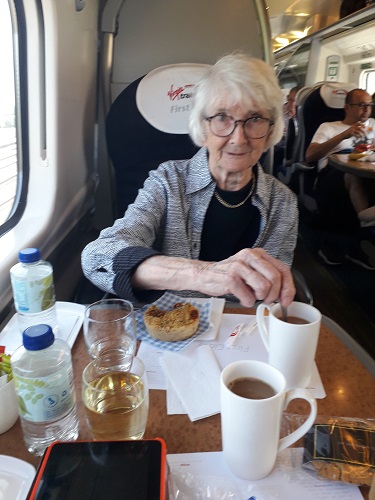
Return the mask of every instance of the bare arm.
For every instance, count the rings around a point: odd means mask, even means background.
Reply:
[[[244,249],[233,256],[220,262],[210,262],[163,256],[154,256],[147,259],[138,266],[133,276],[132,281],[133,286],[138,289],[171,290],[192,290],[213,296],[232,294],[237,297],[244,306],[251,307],[256,300],[261,300],[268,304],[278,299],[284,306],[288,306],[295,296],[295,289],[292,276],[288,266],[272,257],[263,249],[256,249]]]
[[[363,136],[364,123],[359,122],[352,125],[344,131],[323,143],[318,143],[314,142],[309,145],[306,151],[305,158],[308,163],[315,162],[328,155],[340,142],[353,136],[358,137]]]

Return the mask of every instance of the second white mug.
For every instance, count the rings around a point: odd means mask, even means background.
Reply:
[[[252,360],[244,360],[234,362],[225,367],[221,375],[220,387],[221,395],[221,420],[223,453],[225,461],[232,472],[239,477],[248,480],[258,480],[268,475],[273,469],[278,452],[290,446],[307,433],[313,424],[317,414],[317,406],[315,398],[306,389],[293,389],[287,392],[285,378],[280,371],[266,363]],[[290,401],[299,398],[304,399],[310,403],[310,413],[305,422],[292,433],[280,439],[280,430],[283,412],[287,407]]]
[[[306,303],[292,302],[288,308],[288,322],[283,321],[280,304],[275,304],[271,306],[260,304],[257,309],[257,323],[260,334],[268,353],[268,362],[282,372],[286,379],[288,388],[307,387],[311,379],[321,324],[321,313],[314,307]],[[265,311],[268,310],[268,325],[266,325]]]

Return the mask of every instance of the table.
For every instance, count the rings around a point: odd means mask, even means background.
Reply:
[[[371,178],[375,178],[375,162],[368,162],[353,160],[349,160],[349,154],[332,154],[328,156],[328,163],[332,166],[342,171],[362,177]]]
[[[327,394],[326,398],[318,400],[318,416],[341,416],[361,418],[375,417],[375,380],[370,373],[344,344],[335,335],[327,326],[322,324],[316,356],[316,362]],[[180,453],[221,451],[221,437],[220,414],[194,422],[190,421],[187,415],[166,415],[166,391],[151,390],[149,415],[145,438],[161,437],[167,442],[167,452],[171,454]],[[80,425],[80,431],[79,440],[91,439],[85,420],[83,404],[81,400],[81,374],[89,359],[81,330],[72,349]],[[31,455],[24,446],[20,422],[18,422],[8,431],[0,436],[0,454],[10,455],[26,461],[37,467],[40,459]],[[302,400],[292,401],[288,408],[288,412],[305,415],[309,412],[308,404]],[[235,314],[254,313],[253,310],[241,308],[230,308],[229,313]],[[368,488],[362,488],[366,499]]]

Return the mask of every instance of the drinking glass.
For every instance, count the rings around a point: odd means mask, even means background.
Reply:
[[[104,299],[87,306],[84,316],[84,323],[83,327],[85,343],[90,356],[94,359],[102,355],[109,350],[117,350],[122,352],[122,363],[129,366],[135,354],[136,346],[136,322],[132,303],[123,299]]]
[[[124,354],[115,349],[106,351],[106,353],[90,362],[83,371],[82,378],[82,399],[85,407],[86,419],[94,440],[134,440],[143,438],[147,422],[149,403],[149,398],[145,366],[139,358],[133,358],[131,366],[124,368],[123,358]]]

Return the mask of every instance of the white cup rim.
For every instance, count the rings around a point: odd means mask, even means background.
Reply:
[[[255,404],[264,404],[264,402],[273,400],[287,391],[285,376],[276,368],[266,362],[254,360],[238,360],[240,361],[235,361],[229,364],[222,370],[220,379],[223,390],[230,393],[232,396],[241,400],[245,400],[250,401]],[[228,382],[242,376],[245,377],[249,376],[262,381],[269,385],[275,390],[276,394],[270,397],[262,399],[248,399],[234,393],[228,388]],[[227,373],[232,370],[240,369],[242,367],[248,367],[251,366],[269,374],[273,378],[273,382],[269,378],[261,377],[260,375],[244,373],[235,375],[232,377],[227,378]],[[278,383],[276,388],[274,380],[275,380],[277,376]]]
[[[314,325],[320,322],[322,317],[321,312],[317,308],[310,304],[305,303],[296,301],[293,301],[288,308],[288,315],[302,317],[300,318],[309,322],[305,324],[300,324],[288,323],[291,327],[304,328]],[[276,303],[269,308],[269,312],[273,318],[283,323],[284,323],[280,316],[276,316],[275,311],[281,312],[281,307],[280,303]],[[313,320],[304,317],[303,313],[299,312],[299,313],[293,311],[295,307],[303,308],[304,311],[308,311],[312,314],[317,318]]]

